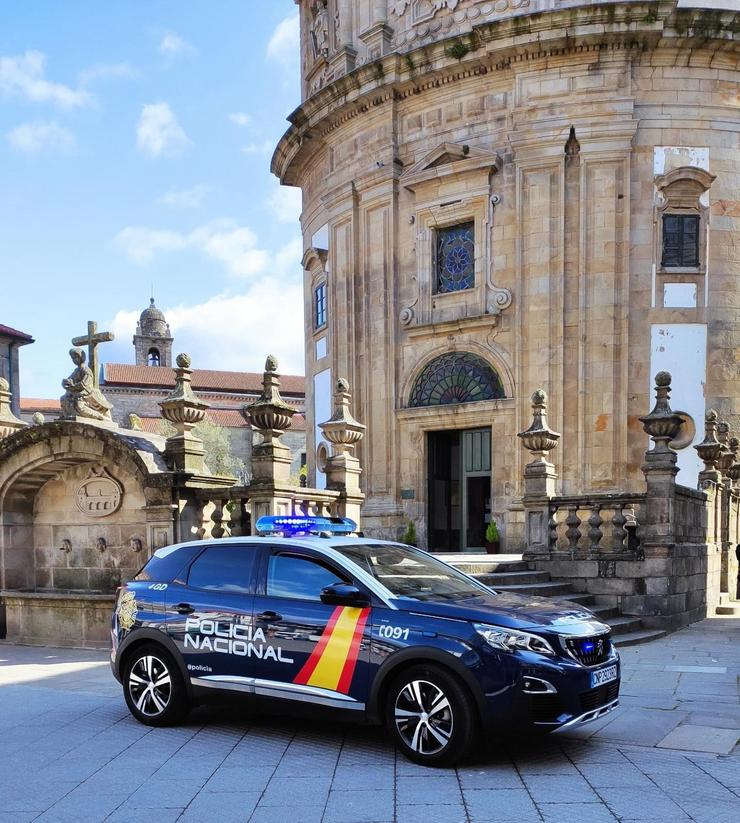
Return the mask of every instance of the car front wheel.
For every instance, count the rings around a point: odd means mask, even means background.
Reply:
[[[182,678],[172,657],[163,649],[155,645],[148,645],[135,650],[129,657],[125,664],[123,676],[123,686],[125,699],[130,711],[135,718],[146,725],[157,726],[173,725],[183,720],[189,709],[189,705]]]
[[[394,735],[397,745],[408,758],[420,764],[431,766],[449,766],[455,764],[471,751],[475,742],[476,711],[469,693],[456,678],[440,666],[412,666],[394,679],[389,689],[386,705],[386,721]]]

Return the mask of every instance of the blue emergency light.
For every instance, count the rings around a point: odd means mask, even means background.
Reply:
[[[256,529],[259,535],[273,535],[292,536],[302,534],[314,534],[347,535],[357,532],[357,524],[349,518],[331,517],[287,516],[264,516],[259,518],[256,524]]]

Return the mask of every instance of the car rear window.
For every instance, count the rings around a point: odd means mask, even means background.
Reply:
[[[187,585],[192,588],[212,590],[233,593],[249,593],[251,588],[252,573],[256,551],[254,547],[240,545],[220,544],[216,543],[208,547],[195,561],[190,568]]]
[[[203,549],[202,543],[158,549],[133,579],[137,581],[172,582],[181,570],[193,560]]]

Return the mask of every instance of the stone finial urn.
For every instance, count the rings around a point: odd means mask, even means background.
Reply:
[[[728,468],[726,475],[736,484],[740,479],[740,461],[738,458],[738,453],[740,450],[740,439],[733,437],[729,439],[728,447],[732,456],[732,463]]]
[[[269,355],[266,360],[263,378],[263,392],[258,400],[242,409],[242,414],[245,418],[262,436],[264,445],[279,445],[281,435],[290,427],[292,417],[297,411],[282,399],[279,389],[280,383],[278,371],[278,361],[273,355]]]
[[[725,421],[719,421],[717,425],[717,439],[723,447],[723,452],[717,461],[717,468],[721,471],[723,475],[728,476],[729,471],[735,462],[736,458],[735,453],[731,450],[730,443],[730,425]]]
[[[202,421],[210,404],[197,398],[193,392],[191,384],[191,358],[185,353],[178,355],[176,359],[177,368],[175,370],[176,384],[172,393],[159,403],[164,418],[174,425],[180,435],[189,434],[195,425]]]
[[[655,382],[656,401],[652,411],[647,415],[639,418],[643,425],[644,430],[654,442],[653,452],[672,452],[668,444],[676,438],[683,424],[683,420],[680,415],[674,413],[669,404],[670,390],[672,378],[670,373],[666,371],[656,373]]]
[[[717,463],[724,453],[725,447],[717,438],[717,426],[718,416],[716,410],[710,409],[706,412],[705,419],[705,438],[701,443],[694,446],[700,458],[705,464],[704,472],[716,472],[717,468]]]
[[[11,407],[11,396],[9,382],[4,378],[0,377],[0,441],[8,437],[16,431],[27,426],[25,422],[16,417],[13,413]]]
[[[529,428],[517,435],[521,439],[524,446],[534,457],[533,463],[546,463],[546,454],[557,446],[561,435],[548,427],[547,418],[547,393],[542,389],[538,389],[531,396],[533,419]]]
[[[362,440],[367,426],[358,422],[353,416],[350,410],[351,397],[348,381],[341,377],[337,382],[334,397],[334,411],[332,417],[327,421],[319,425],[326,440],[332,444],[334,456],[345,454],[349,455],[353,453],[356,444]]]

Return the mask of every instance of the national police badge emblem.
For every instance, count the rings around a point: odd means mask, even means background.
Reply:
[[[120,599],[117,609],[117,614],[119,626],[124,630],[130,630],[133,626],[135,622],[137,614],[137,607],[134,591],[124,591]]]

